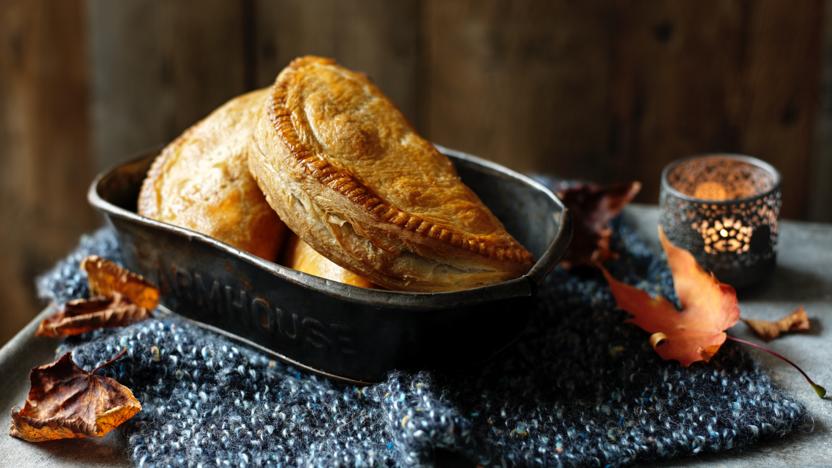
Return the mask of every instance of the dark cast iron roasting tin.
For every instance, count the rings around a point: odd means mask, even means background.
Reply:
[[[454,164],[460,176],[504,224],[508,231],[538,259],[528,273],[516,279],[474,289],[437,293],[414,293],[360,288],[309,275],[247,253],[202,234],[138,215],[135,208],[139,189],[158,149],[97,176],[88,192],[89,201],[116,230],[127,268],[140,273],[160,287],[163,306],[208,328],[265,351],[290,364],[342,381],[361,384],[381,381],[389,370],[439,369],[456,368],[483,362],[512,342],[524,328],[531,313],[536,288],[563,257],[571,237],[571,222],[566,208],[547,188],[524,176],[499,165],[454,150],[438,147]]]

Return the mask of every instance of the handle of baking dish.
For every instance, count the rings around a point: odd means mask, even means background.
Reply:
[[[547,276],[558,264],[564,257],[572,239],[573,229],[572,214],[565,206],[560,213],[560,221],[558,231],[544,253],[541,257],[528,273],[528,276],[533,282],[537,286],[541,285]]]

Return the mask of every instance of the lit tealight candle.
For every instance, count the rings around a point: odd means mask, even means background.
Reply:
[[[660,202],[662,227],[670,240],[693,253],[702,265],[713,272],[722,281],[739,287],[748,285],[760,279],[774,267],[776,259],[777,225],[781,200],[779,173],[770,165],[753,157],[725,154],[713,154],[674,161],[663,170]]]
[[[723,200],[727,198],[727,192],[724,186],[719,183],[710,181],[706,181],[697,185],[694,195],[696,198],[714,200]]]

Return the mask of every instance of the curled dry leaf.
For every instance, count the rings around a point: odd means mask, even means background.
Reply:
[[[88,299],[81,299],[68,302],[62,310],[42,321],[36,332],[37,336],[58,337],[82,334],[99,328],[124,326],[151,317],[153,309],[158,305],[159,291],[141,276],[127,270],[108,260],[95,256],[90,256],[81,261],[81,266],[87,273],[90,290],[95,297]]]
[[[86,372],[73,362],[69,352],[55,362],[31,369],[30,378],[31,386],[24,408],[12,410],[12,421],[10,435],[31,442],[38,442],[70,438],[101,437],[133,416],[141,410],[141,405],[130,390],[112,378],[95,375],[98,370],[112,363],[123,355],[123,352],[90,372]]]
[[[731,286],[721,283],[712,275],[703,270],[690,253],[669,243],[660,227],[659,236],[670,267],[676,292],[682,307],[681,312],[667,299],[660,297],[652,297],[645,291],[617,281],[601,266],[618,306],[634,316],[628,321],[651,333],[650,344],[664,360],[678,360],[684,367],[698,361],[709,361],[728,337],[724,331],[738,321],[740,313],[735,290]]]
[[[610,240],[612,231],[608,223],[616,217],[627,204],[631,202],[641,189],[641,182],[634,181],[630,182],[612,185],[602,187],[594,184],[579,184],[559,192],[558,196],[572,213],[574,221],[572,242],[562,263],[564,267],[601,263],[616,257],[615,253],[610,250]]]
[[[149,318],[151,314],[150,310],[136,305],[128,301],[122,295],[118,294],[113,297],[107,297],[99,296],[88,299],[73,300],[65,304],[63,309],[57,313],[43,320],[36,331],[36,336],[55,337],[71,336],[89,332],[98,328],[111,327],[120,327]]]
[[[116,294],[120,294],[137,306],[152,310],[158,305],[159,297],[159,290],[148,282],[140,275],[129,271],[109,260],[96,256],[90,256],[81,261],[81,266],[87,273],[91,296],[99,296],[112,297]]]
[[[776,321],[761,320],[753,319],[742,319],[746,324],[758,337],[766,341],[770,341],[780,336],[781,334],[791,332],[804,332],[810,330],[810,321],[804,308],[801,306],[794,310],[788,315]]]

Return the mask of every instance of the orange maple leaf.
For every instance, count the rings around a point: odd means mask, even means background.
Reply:
[[[618,307],[633,315],[628,321],[651,333],[650,342],[658,354],[665,360],[676,360],[686,367],[695,362],[710,360],[727,338],[725,331],[739,320],[740,312],[734,288],[717,280],[714,276],[703,269],[689,252],[673,245],[665,236],[660,226],[659,237],[671,270],[676,293],[683,308],[679,312],[672,303],[663,297],[651,297],[647,292],[615,280],[605,268],[601,267]]]

